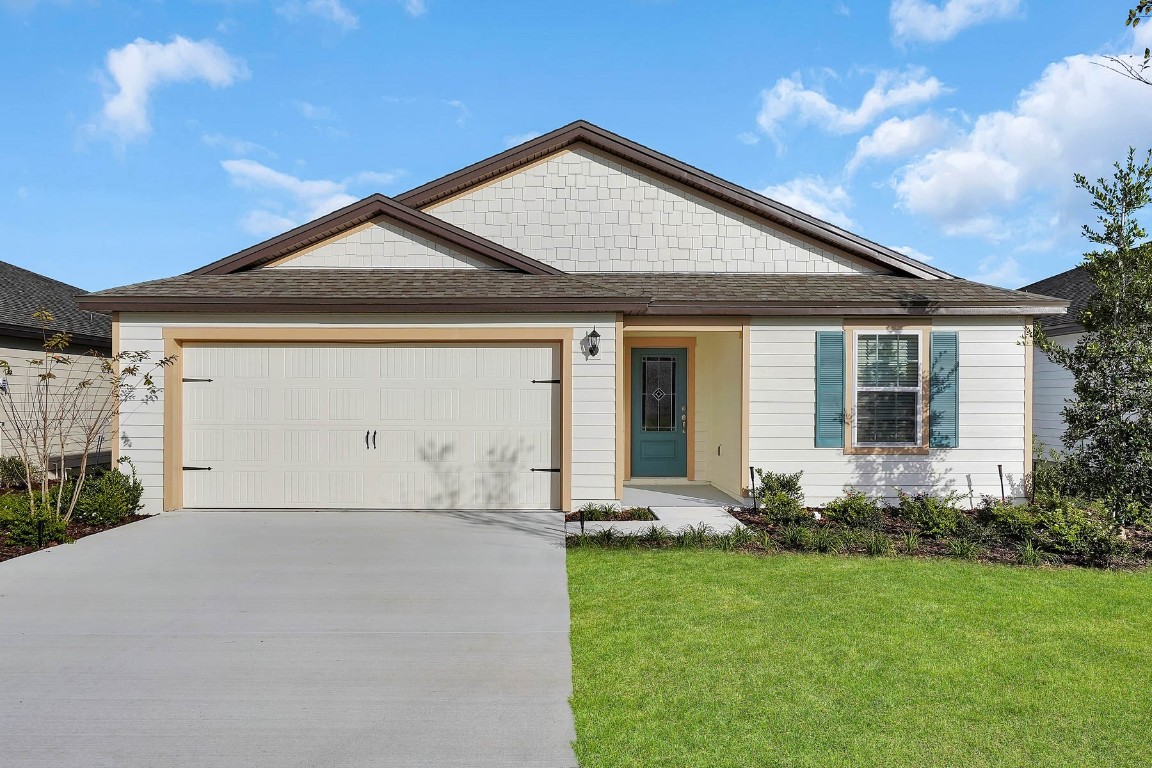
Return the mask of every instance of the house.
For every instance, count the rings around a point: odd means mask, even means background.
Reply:
[[[1074,378],[1068,370],[1052,362],[1042,350],[1034,349],[1034,365],[1032,430],[1039,444],[1047,449],[1061,450],[1065,425],[1063,411],[1067,401],[1073,399]],[[1084,333],[1084,328],[1077,320],[1096,291],[1092,278],[1082,267],[1077,267],[1026,286],[1023,290],[1061,298],[1071,302],[1066,316],[1040,317],[1039,321],[1046,334],[1062,347],[1073,348]]]
[[[748,486],[749,466],[802,472],[808,499],[819,504],[852,487],[890,496],[894,487],[1000,494],[999,468],[1017,493],[1030,466],[1030,352],[1019,342],[1034,316],[1064,312],[1066,301],[968,282],[585,122],[576,122],[391,199],[378,194],[185,275],[93,293],[81,301],[86,309],[110,312],[120,349],[144,349],[179,359],[164,375],[162,397],[122,418],[118,447],[140,471],[150,511],[186,507],[351,508],[575,508],[587,502],[619,502],[633,484],[705,483],[733,498]]]
[[[39,370],[29,364],[28,360],[42,358],[44,351],[45,334],[67,332],[71,337],[71,345],[65,352],[70,355],[83,355],[93,352],[106,356],[110,355],[112,347],[111,320],[109,316],[78,308],[77,296],[84,294],[84,290],[52,279],[0,260],[0,360],[6,361],[14,373],[3,378],[2,395],[19,401],[38,381]],[[17,436],[8,424],[0,427],[0,456],[13,453],[12,442]],[[89,457],[90,463],[108,463],[111,457],[111,446],[106,445]],[[80,442],[75,451],[65,456],[65,464],[71,468],[79,463],[82,445],[78,436],[74,442]],[[53,319],[42,323],[33,316],[42,310],[50,312]],[[59,469],[51,467],[53,474]]]

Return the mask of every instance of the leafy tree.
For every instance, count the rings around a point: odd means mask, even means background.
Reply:
[[[1100,227],[1083,226],[1083,235],[1100,248],[1086,253],[1083,266],[1095,283],[1096,292],[1078,319],[1086,331],[1074,347],[1065,350],[1036,327],[1033,340],[1053,361],[1073,373],[1075,399],[1063,409],[1067,427],[1063,439],[1074,486],[1083,492],[1106,501],[1120,522],[1126,522],[1136,508],[1152,508],[1152,243],[1135,215],[1152,202],[1152,150],[1138,166],[1134,150],[1129,150],[1126,164],[1116,163],[1113,177],[1092,183],[1077,173],[1075,185],[1091,194]]]
[[[174,357],[151,362],[147,351],[125,351],[109,357],[93,352],[81,355],[68,352],[72,344],[71,334],[49,330],[54,320],[50,310],[41,310],[32,315],[40,325],[43,337],[42,350],[23,362],[27,375],[18,381],[8,382],[15,372],[8,360],[0,360],[0,370],[6,378],[0,388],[0,431],[20,462],[31,514],[46,516],[50,522],[61,526],[70,520],[85,483],[89,456],[99,451],[117,417],[130,405],[155,400],[160,390],[153,377],[158,370],[172,364]],[[51,484],[48,469],[56,467],[62,477],[67,455],[80,457],[76,482]]]

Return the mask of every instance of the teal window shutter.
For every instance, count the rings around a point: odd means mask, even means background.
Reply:
[[[932,332],[930,339],[929,417],[930,429],[929,447],[934,448],[954,448],[958,446],[959,420],[959,393],[958,332]]]
[[[845,335],[842,331],[816,333],[816,400],[815,423],[815,447],[835,448],[844,446],[845,361]]]

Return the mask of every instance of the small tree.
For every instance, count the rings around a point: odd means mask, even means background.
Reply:
[[[1075,398],[1062,411],[1067,425],[1063,440],[1076,489],[1106,501],[1122,524],[1133,506],[1152,507],[1152,244],[1136,218],[1137,212],[1152,203],[1152,150],[1141,165],[1135,163],[1135,150],[1129,150],[1126,165],[1116,164],[1112,180],[1101,178],[1094,184],[1079,174],[1074,178],[1078,187],[1091,193],[1101,229],[1083,226],[1084,237],[1101,248],[1085,254],[1084,268],[1091,277],[1097,290],[1078,319],[1086,331],[1072,349],[1064,349],[1036,327],[1034,334],[1036,345],[1073,375]]]
[[[9,361],[0,359],[0,371],[6,377],[0,389],[0,429],[23,467],[30,510],[66,524],[70,520],[84,484],[90,455],[101,448],[112,426],[128,405],[154,401],[160,392],[153,375],[162,368],[171,365],[175,358],[165,358],[150,364],[147,351],[125,351],[109,357],[93,352],[83,355],[67,354],[73,340],[69,333],[49,329],[55,318],[50,311],[42,309],[32,315],[42,328],[42,354],[24,361],[28,368],[28,384],[7,381],[15,374]],[[79,456],[78,476],[73,484],[64,483],[65,462],[68,455]],[[58,468],[59,482],[51,488],[48,473],[53,464]]]

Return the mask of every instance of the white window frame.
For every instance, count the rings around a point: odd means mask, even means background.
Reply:
[[[908,329],[878,329],[855,329],[852,335],[852,356],[853,361],[852,374],[852,445],[861,448],[923,448],[924,370],[924,362],[923,331]],[[862,387],[858,384],[861,369],[859,347],[860,336],[884,336],[916,336],[917,360],[917,383],[915,387]],[[858,395],[861,392],[903,392],[916,391],[916,410],[915,414],[916,434],[915,442],[859,442],[858,437],[859,414]]]

